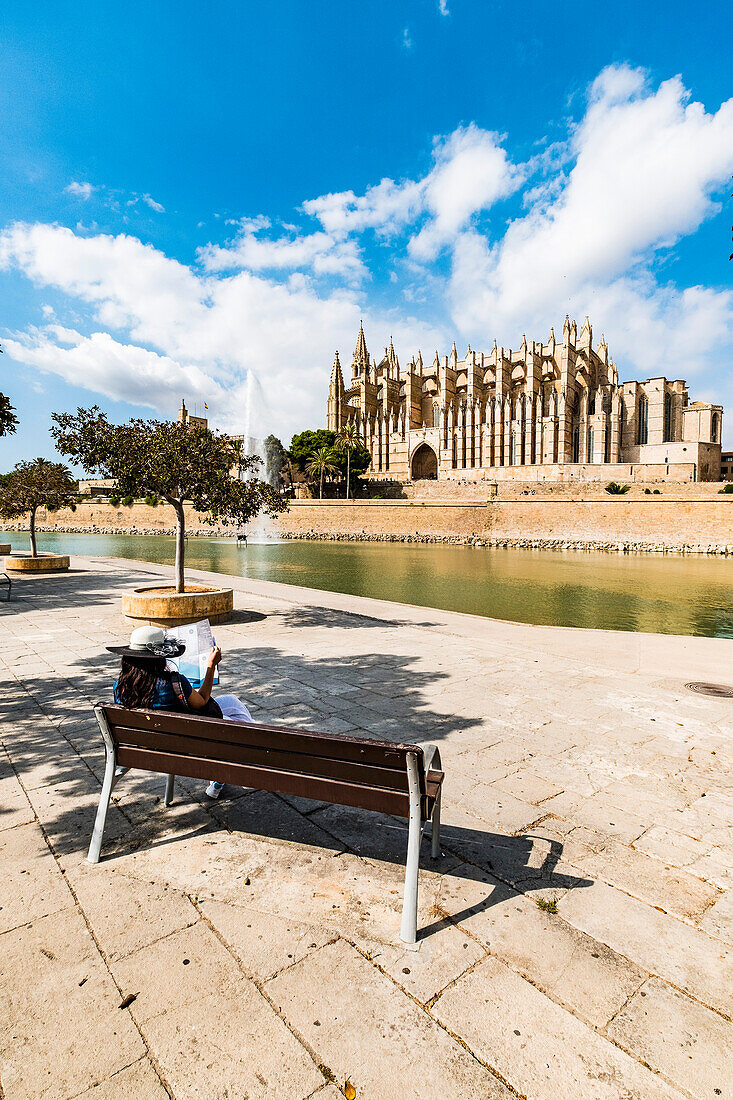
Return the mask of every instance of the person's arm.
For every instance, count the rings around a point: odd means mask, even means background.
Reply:
[[[208,660],[207,668],[205,676],[201,686],[197,689],[193,689],[188,699],[188,705],[194,709],[199,709],[205,706],[208,702],[210,698],[212,689],[215,670],[221,659],[221,651],[219,647],[214,647],[211,651]]]

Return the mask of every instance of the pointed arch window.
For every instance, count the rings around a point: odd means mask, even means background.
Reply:
[[[434,428],[440,427],[440,409],[438,405],[434,403],[433,408],[433,413],[432,424]]]
[[[668,442],[672,440],[672,397],[670,393],[666,391],[664,398],[664,442]]]
[[[594,463],[595,441],[595,430],[591,427],[588,433],[588,446],[587,463]]]
[[[637,444],[641,446],[646,445],[648,441],[648,399],[644,393],[639,397],[638,408]]]
[[[518,442],[516,430],[512,430],[510,441],[510,465],[515,466],[517,463],[517,442]]]
[[[576,420],[573,425],[572,434],[572,456],[571,461],[578,464],[580,455],[580,429],[579,424]]]
[[[711,438],[713,443],[720,443],[720,414],[716,412],[712,415]]]

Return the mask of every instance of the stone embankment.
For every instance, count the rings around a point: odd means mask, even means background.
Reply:
[[[135,535],[176,536],[176,527],[102,526],[65,524],[36,524],[36,531],[46,533],[92,534],[115,535]],[[212,527],[186,529],[186,537],[230,537],[234,537],[236,530],[232,527]],[[13,524],[0,524],[0,531],[9,533],[18,532],[27,532],[27,523],[20,522]]]
[[[435,544],[460,545],[479,548],[500,548],[546,550],[598,551],[610,553],[629,553],[702,554],[733,556],[733,544],[673,544],[661,542],[635,541],[547,539],[512,538],[424,534],[398,534],[359,532],[324,533],[312,530],[298,533],[282,532],[280,537],[286,540],[305,541]]]

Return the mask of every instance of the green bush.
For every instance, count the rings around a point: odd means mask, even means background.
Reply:
[[[651,495],[652,490],[650,488],[646,487],[643,492],[647,495]]]
[[[657,489],[656,489],[652,492],[654,492],[654,495],[661,495],[661,490]]]
[[[128,494],[123,497],[121,501],[122,505],[126,507],[131,507],[135,502],[135,498],[131,495]]]
[[[622,495],[628,492],[631,486],[627,485],[622,485],[616,482],[612,481],[605,486],[605,491],[611,495]]]
[[[733,493],[733,482],[730,482],[717,491],[723,494],[728,494]]]
[[[148,494],[144,499],[145,504],[151,507],[157,507],[159,501],[158,497],[153,494]]]
[[[120,504],[120,498],[118,495],[114,495],[109,498],[109,504],[114,508],[119,508]]]

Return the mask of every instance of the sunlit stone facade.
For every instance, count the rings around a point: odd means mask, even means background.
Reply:
[[[419,351],[402,369],[391,341],[379,363],[369,354],[361,326],[352,361],[350,386],[344,384],[338,351],[332,368],[327,409],[327,424],[332,431],[353,420],[372,455],[371,477],[401,480],[556,480],[624,477],[678,480],[715,480],[719,479],[723,406],[689,400],[686,382],[663,377],[620,383],[603,334],[594,349],[588,318],[580,329],[566,317],[560,341],[552,329],[546,343],[524,340],[517,351],[495,345],[488,354],[470,349],[459,360],[454,342],[450,355],[438,355],[426,366]]]

